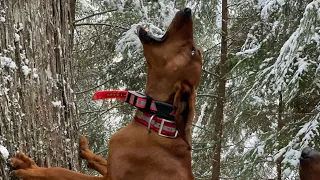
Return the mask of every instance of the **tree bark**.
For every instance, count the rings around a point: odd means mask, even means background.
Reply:
[[[72,89],[74,85],[72,73],[72,64],[73,22],[75,18],[75,0],[0,0],[0,105],[0,144],[6,147],[10,153],[10,157],[14,156],[16,151],[21,151],[25,152],[34,159],[39,166],[57,166],[64,167],[75,170],[79,170],[78,147],[78,125],[75,101],[75,97]],[[5,168],[3,164],[0,167],[0,172],[4,172]],[[1,175],[6,180],[7,174]]]
[[[225,76],[227,72],[226,62],[227,60],[228,47],[228,43],[227,39],[228,33],[227,25],[228,19],[228,13],[227,0],[222,0],[222,23],[221,52],[220,61],[217,69],[217,73],[219,76],[217,92],[217,99],[215,99],[216,103],[217,103],[215,108],[212,122],[213,124],[214,130],[212,138],[214,143],[213,149],[212,172],[212,180],[219,180],[220,174],[220,170],[221,162],[220,164],[221,156],[221,141],[223,130],[224,108],[225,100],[226,84],[226,80]]]

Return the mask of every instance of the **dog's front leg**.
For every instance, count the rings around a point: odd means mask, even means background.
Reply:
[[[16,169],[12,172],[19,178],[26,180],[104,180],[104,177],[100,177],[90,176],[83,174],[82,174],[62,168],[44,168],[37,166],[35,162],[30,158],[28,157],[23,153],[18,153],[16,157],[12,159],[12,166]]]
[[[80,136],[80,157],[88,162],[87,167],[91,169],[95,170],[101,174],[101,175],[106,176],[107,174],[107,160],[106,160],[102,157],[93,153],[89,148],[88,142],[86,138],[84,136]]]

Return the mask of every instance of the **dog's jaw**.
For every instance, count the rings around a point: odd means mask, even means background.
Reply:
[[[145,43],[146,44],[155,44],[159,43],[157,44],[164,42],[166,38],[166,34],[164,35],[160,38],[157,37],[153,35],[147,31],[141,26],[138,26],[137,30],[137,34],[141,42]]]

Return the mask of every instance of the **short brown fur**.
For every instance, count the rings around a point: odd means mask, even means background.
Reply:
[[[173,104],[176,110],[175,118],[179,135],[176,139],[162,137],[153,131],[149,133],[146,127],[134,120],[113,135],[109,143],[109,147],[108,162],[103,158],[93,153],[88,147],[88,142],[84,137],[80,137],[80,151],[81,157],[88,161],[88,167],[98,171],[103,177],[95,177],[73,172],[69,170],[61,168],[46,168],[38,167],[32,159],[21,153],[12,159],[12,164],[17,170],[13,171],[17,176],[26,180],[125,180],[166,180],[170,179],[179,180],[193,180],[191,165],[191,139],[190,128],[194,114],[194,110],[196,89],[199,83],[202,69],[202,59],[201,54],[195,45],[193,37],[193,26],[190,9],[186,9],[178,12],[169,27],[165,36],[160,40],[153,38],[142,28],[138,29],[138,34],[143,46],[144,51],[144,55],[147,61],[147,79],[145,93],[156,100]]]

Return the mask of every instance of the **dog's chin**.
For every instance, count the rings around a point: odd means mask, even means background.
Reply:
[[[137,34],[141,42],[145,44],[156,44],[164,42],[166,38],[166,34],[160,38],[153,35],[144,29],[143,27],[139,26],[137,30]]]

